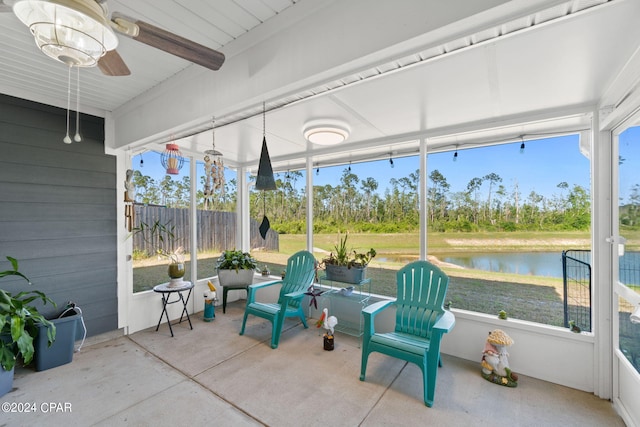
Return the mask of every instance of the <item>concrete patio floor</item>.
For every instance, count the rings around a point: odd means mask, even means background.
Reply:
[[[374,353],[370,358],[366,382],[359,381],[360,351],[358,339],[337,333],[335,351],[323,351],[322,337],[312,322],[307,330],[294,320],[286,322],[279,348],[270,349],[270,323],[250,316],[244,336],[238,336],[245,301],[228,304],[226,315],[217,307],[215,321],[207,323],[202,320],[202,312],[192,315],[193,331],[186,322],[173,326],[175,337],[171,337],[166,324],[127,336],[112,336],[108,340],[87,345],[75,355],[72,363],[40,372],[27,368],[16,369],[14,389],[0,399],[23,412],[4,412],[0,418],[0,426],[84,426],[95,425],[170,426],[203,425],[241,426],[248,425],[290,426],[404,426],[421,425],[452,426],[500,425],[523,426],[625,426],[610,404],[590,394],[521,375],[517,389],[505,388],[485,381],[480,375],[479,363],[443,355],[443,367],[439,370],[434,406],[428,409],[423,402],[421,374],[417,366]],[[27,404],[30,412],[18,406]],[[516,373],[518,361],[512,361]]]

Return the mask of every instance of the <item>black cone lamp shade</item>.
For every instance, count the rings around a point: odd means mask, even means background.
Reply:
[[[255,188],[258,190],[276,190],[276,185],[269,155],[266,141],[266,137],[263,137],[262,149],[260,158],[258,171]]]

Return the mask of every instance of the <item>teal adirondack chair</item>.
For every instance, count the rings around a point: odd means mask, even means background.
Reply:
[[[448,276],[437,267],[426,261],[417,261],[404,266],[397,274],[397,297],[395,301],[380,301],[363,309],[364,329],[360,380],[364,382],[369,354],[373,352],[378,352],[416,364],[421,368],[423,375],[424,401],[427,407],[432,407],[435,391],[437,368],[441,366],[440,353],[441,336],[454,328],[455,320],[453,313],[444,309],[443,304],[449,281]],[[395,331],[387,333],[376,333],[375,328],[375,315],[392,305],[396,306]]]
[[[251,314],[269,320],[272,324],[272,332],[271,347],[274,349],[278,347],[283,324],[286,317],[299,317],[304,327],[308,328],[301,302],[306,291],[313,282],[315,275],[316,260],[309,251],[300,251],[291,256],[287,262],[285,279],[249,285],[247,300],[240,335],[244,334],[245,326],[248,315]],[[268,303],[256,302],[256,292],[260,289],[278,284],[282,284],[277,303]]]

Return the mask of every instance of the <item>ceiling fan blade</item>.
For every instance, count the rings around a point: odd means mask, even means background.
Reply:
[[[116,49],[108,52],[98,61],[98,66],[102,72],[104,74],[108,76],[126,76],[131,74],[130,70],[124,62],[121,56],[117,53]]]
[[[220,52],[207,47],[157,27],[145,22],[129,18],[121,14],[115,13],[112,16],[112,21],[116,30],[136,40],[215,71],[221,67],[225,60],[224,54]]]

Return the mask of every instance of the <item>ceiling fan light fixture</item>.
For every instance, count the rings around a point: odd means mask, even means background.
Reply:
[[[303,134],[306,140],[314,144],[323,145],[335,145],[344,142],[349,136],[349,130],[346,125],[326,124],[312,124],[305,127],[303,131]]]
[[[104,10],[97,2],[88,0],[57,0],[53,1],[35,0],[19,0],[14,3],[13,8],[14,13],[31,31],[40,50],[48,56],[70,66],[83,67],[90,67],[95,66],[100,58],[108,51],[115,49],[118,44],[118,39],[106,19]]]

